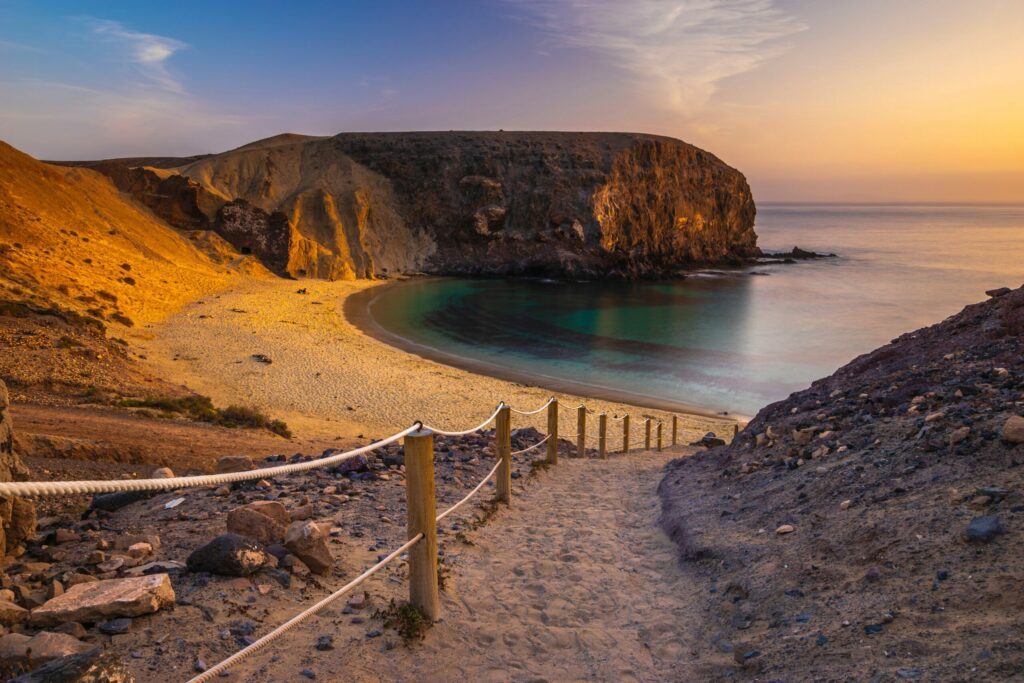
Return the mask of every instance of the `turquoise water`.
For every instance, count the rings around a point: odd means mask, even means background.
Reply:
[[[759,207],[757,226],[760,246],[767,250],[787,250],[794,247],[839,253],[841,258],[786,265],[767,265],[731,272],[703,273],[680,281],[651,283],[566,283],[502,280],[424,280],[407,282],[388,290],[373,304],[372,315],[385,329],[415,342],[536,377],[541,385],[545,379],[560,379],[746,415],[797,390],[902,333],[938,321],[983,297],[987,288],[1024,285],[1024,206],[951,206],[771,205]]]

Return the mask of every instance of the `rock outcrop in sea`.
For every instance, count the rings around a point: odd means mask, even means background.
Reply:
[[[661,488],[664,527],[679,545],[683,562],[708,581],[704,587],[710,622],[701,626],[697,646],[717,678],[738,668],[766,679],[818,680],[834,676],[839,665],[845,678],[864,680],[1004,680],[1024,676],[1024,664],[1010,634],[1019,628],[1024,562],[1024,384],[1024,287],[989,291],[989,298],[935,325],[900,336],[891,343],[852,361],[833,375],[762,410],[730,444],[669,463]]]
[[[403,273],[482,275],[528,275],[576,278],[667,276],[689,265],[738,262],[757,255],[753,198],[744,176],[711,154],[679,140],[651,135],[622,133],[450,132],[446,133],[349,133],[323,138],[284,134],[216,155],[186,159],[130,159],[89,163],[176,228],[214,231],[243,252],[256,254],[270,269],[296,277],[339,279],[382,277]]]

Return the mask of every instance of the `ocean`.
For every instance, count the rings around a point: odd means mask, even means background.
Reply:
[[[748,416],[905,332],[940,321],[968,304],[985,299],[986,289],[1024,285],[1024,205],[866,205],[760,204],[756,226],[760,246],[767,251],[787,251],[793,247],[838,254],[838,258],[695,274],[679,281],[569,283],[522,280],[429,279],[409,281],[387,289],[375,300],[370,310],[378,325],[412,342],[515,372],[542,385],[563,381]]]

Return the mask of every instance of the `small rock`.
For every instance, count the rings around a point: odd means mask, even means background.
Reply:
[[[846,499],[840,503],[840,508],[841,510],[845,510],[849,509],[852,505],[853,504],[852,500],[848,499]]]
[[[129,555],[134,558],[140,559],[153,553],[153,548],[149,543],[143,542],[139,542],[129,546],[128,551]]]
[[[249,539],[235,534],[228,533],[218,536],[205,545],[193,551],[187,559],[187,565],[190,571],[197,572],[201,571],[228,576],[248,576],[260,569],[265,561],[265,554],[261,547]]]
[[[157,469],[152,473],[151,478],[172,478],[175,476],[174,471],[167,467],[163,467]]]
[[[54,542],[58,544],[75,541],[79,540],[79,534],[72,529],[60,528],[56,530],[55,535]]]
[[[31,617],[32,623],[41,626],[50,626],[71,621],[91,623],[114,617],[133,617],[158,611],[163,607],[174,604],[175,596],[168,574],[157,574],[149,576],[83,583],[73,586],[64,594],[50,600],[32,612]]]
[[[287,529],[285,544],[289,551],[295,555],[307,565],[312,572],[319,574],[327,573],[333,566],[334,560],[328,545],[328,537],[318,525],[313,522],[294,522]]]
[[[11,601],[5,600],[0,600],[0,623],[8,626],[22,622],[26,620],[29,614],[29,611]]]
[[[781,535],[789,534],[795,531],[795,527],[789,524],[785,524],[780,526],[776,529],[776,534]]]
[[[218,460],[216,473],[222,473],[241,472],[254,470],[255,466],[251,458],[245,455],[236,455],[232,456],[223,456]]]
[[[270,544],[284,540],[286,529],[285,525],[257,509],[250,506],[244,506],[230,511],[227,516],[226,525],[228,532],[250,538],[264,545]],[[275,502],[270,503],[284,510],[283,506]]]
[[[41,631],[29,639],[19,634],[10,634],[0,639],[0,657],[7,661],[31,657],[31,661],[35,664],[42,664],[63,657],[90,651],[95,647],[66,634]],[[13,636],[20,636],[14,641],[8,641]]]
[[[333,640],[333,636],[329,635],[323,635],[318,638],[316,645],[316,649],[320,651],[334,650]]]
[[[118,618],[105,622],[101,623],[98,627],[101,632],[108,635],[124,634],[130,630],[132,623],[132,618]]]
[[[1011,445],[1024,444],[1024,418],[1013,414],[1005,423],[1002,430],[1002,438],[1004,442]]]
[[[300,675],[304,677],[312,680],[316,679],[316,675],[314,671],[308,668],[307,668],[300,671]]]
[[[972,519],[967,529],[966,534],[968,541],[975,542],[989,542],[999,535],[1005,533],[1005,531],[998,516],[983,516]]]
[[[75,622],[66,622],[51,629],[53,632],[66,634],[78,639],[81,639],[86,636],[87,632],[82,624]]]

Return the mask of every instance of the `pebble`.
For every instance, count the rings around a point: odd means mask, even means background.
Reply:
[[[300,671],[300,675],[311,680],[316,679],[316,673],[311,669],[307,668]]]
[[[849,509],[852,505],[853,504],[852,500],[848,499],[843,501],[840,504],[840,508],[841,510],[845,510]]]
[[[317,640],[316,649],[320,651],[325,651],[334,649],[333,636],[329,635],[321,635]]]
[[[795,527],[788,524],[784,524],[777,528],[775,533],[779,535],[783,535],[791,533],[795,531]]]

